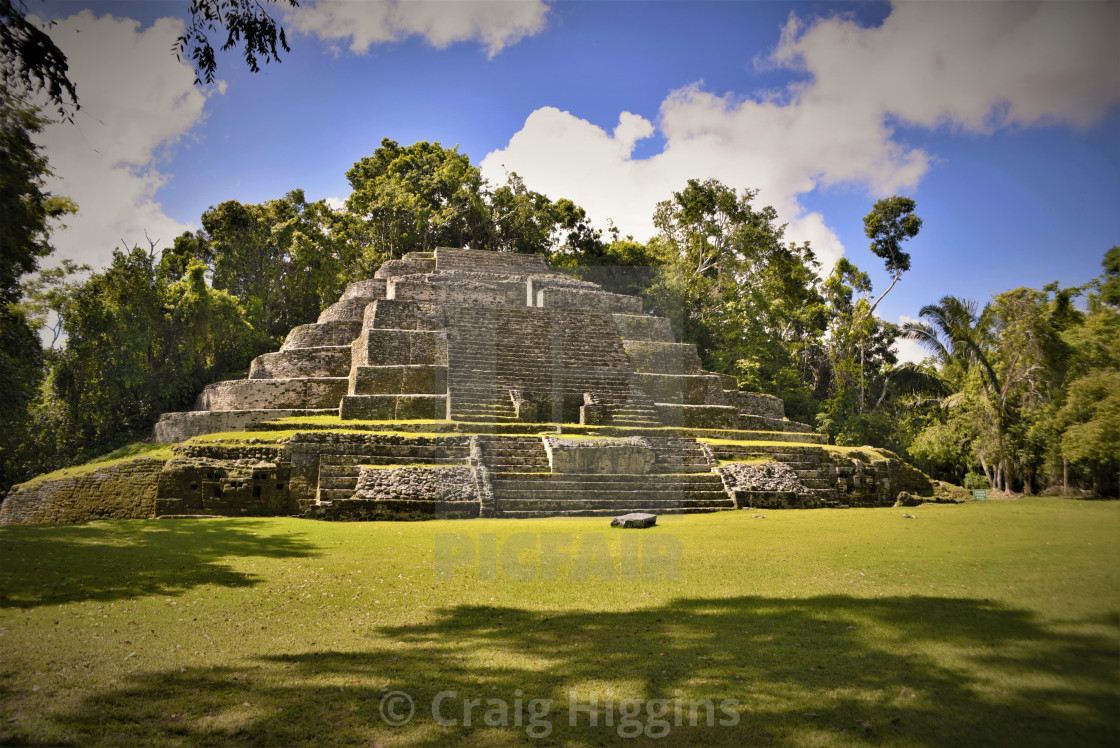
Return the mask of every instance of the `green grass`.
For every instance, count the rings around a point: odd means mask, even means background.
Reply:
[[[309,416],[291,416],[269,420],[269,423],[286,424],[349,425],[370,425],[375,427],[394,424],[401,422],[396,420],[343,420],[337,415],[324,415]],[[448,424],[453,422],[447,419],[412,419],[407,422],[410,423]]]
[[[23,485],[28,485],[86,474],[98,469],[108,467],[129,460],[144,458],[166,460],[172,457],[171,445],[137,442],[117,449],[80,465],[63,468],[36,476]]]
[[[1120,624],[1120,503],[1033,498],[909,509],[872,509],[748,512],[662,517],[653,531],[612,531],[604,519],[482,520],[411,523],[325,523],[286,518],[100,522],[77,527],[0,527],[0,737],[11,743],[292,745],[310,743],[389,746],[502,745],[527,742],[525,726],[488,727],[476,710],[472,727],[462,725],[462,699],[551,699],[549,745],[615,745],[619,740],[619,705],[613,727],[591,727],[585,711],[569,726],[569,691],[585,703],[597,692],[605,720],[605,699],[737,699],[737,726],[672,724],[663,745],[1016,745],[1116,745],[1118,732]],[[458,549],[501,547],[508,542],[577,539],[580,548],[605,547],[629,569],[635,553],[621,542],[681,547],[680,579],[615,577],[574,581],[564,564],[556,580],[519,581],[465,567],[441,579],[435,559],[453,545],[446,534],[457,534]],[[392,728],[378,715],[383,694],[396,689],[412,695],[418,714],[404,727]],[[432,720],[431,701],[441,690],[458,692],[442,713],[461,722],[444,728]]]

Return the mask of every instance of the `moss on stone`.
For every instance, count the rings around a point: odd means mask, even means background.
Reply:
[[[126,461],[143,458],[169,460],[173,457],[171,445],[137,442],[123,447],[79,465],[62,468],[51,472],[39,475],[19,485],[26,487],[48,481],[75,477],[87,474],[101,468],[109,467]]]

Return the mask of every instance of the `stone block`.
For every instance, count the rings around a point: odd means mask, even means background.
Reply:
[[[690,405],[728,405],[727,396],[723,387],[723,381],[720,376],[712,374],[664,374],[639,372],[634,374],[633,381],[653,402],[666,403],[678,403]]]
[[[350,369],[351,349],[349,345],[311,348],[299,348],[264,354],[254,359],[249,370],[249,379],[271,379],[313,377],[346,377]]]
[[[436,330],[446,327],[444,307],[428,303],[414,301],[393,299],[380,299],[365,309],[364,328],[423,330]]]
[[[447,367],[427,365],[401,365],[399,366],[361,366],[353,368],[350,394],[359,395],[398,394],[447,394]]]
[[[580,407],[580,414],[579,423],[586,425],[604,425],[610,423],[612,418],[612,407],[604,405],[585,404]]]
[[[369,297],[355,297],[340,300],[321,312],[317,320],[318,323],[341,321],[362,321],[365,309],[377,299]]]
[[[659,421],[665,425],[689,428],[732,429],[737,427],[738,412],[734,407],[715,405],[688,405],[672,403],[655,403]]]
[[[781,399],[771,395],[749,392],[737,391],[732,394],[734,404],[746,415],[754,415],[769,418],[780,419],[784,418],[784,405]]]
[[[695,345],[689,344],[665,343],[658,342],[623,340],[623,347],[635,372],[662,374],[700,374],[702,370]]]
[[[544,444],[552,473],[602,474],[646,474],[652,472],[656,461],[656,455],[649,441],[640,437],[619,439],[589,440],[569,439],[548,436],[544,438]]]
[[[669,319],[642,314],[616,314],[611,315],[621,338],[629,340],[671,343],[675,342]]]
[[[429,467],[412,466],[396,468],[381,468],[361,467],[359,473],[356,495],[357,499],[384,501],[434,500],[447,502],[470,501],[477,500],[474,481],[471,468],[467,466],[435,466]]]
[[[374,274],[374,278],[380,280],[389,279],[402,276],[432,273],[435,269],[435,259],[400,259],[385,261]]]
[[[386,292],[386,283],[385,279],[375,278],[367,280],[359,281],[350,284],[343,293],[340,300],[346,300],[354,298],[384,299]]]
[[[439,247],[435,251],[435,269],[439,271],[450,271],[459,270],[479,273],[484,272],[508,275],[533,275],[549,273],[551,270],[543,256],[506,252],[497,252],[481,250],[467,250],[455,248]]]
[[[365,329],[353,344],[352,351],[352,365],[358,366],[447,365],[447,350],[446,333],[442,331],[401,330],[396,329]]]
[[[613,517],[610,526],[627,529],[643,529],[655,526],[657,517],[652,514],[636,512],[619,516]]]
[[[582,309],[605,313],[641,314],[642,309],[641,298],[602,291],[593,291],[574,288],[543,288],[537,292],[535,306],[545,308]]]
[[[348,395],[341,400],[340,417],[344,420],[426,420],[447,418],[447,395]]]
[[[262,409],[296,409],[336,407],[341,398],[347,393],[349,381],[345,376],[324,378],[264,379],[227,381],[208,385],[198,397],[195,404],[195,410],[223,411],[228,410],[236,411]]]
[[[281,348],[282,351],[299,348],[312,348],[342,345],[350,345],[352,341],[356,339],[361,331],[362,325],[360,321],[340,321],[338,322],[316,323],[297,326],[290,331]]]
[[[265,409],[230,411],[194,411],[162,414],[153,431],[153,440],[157,443],[175,443],[183,441],[193,436],[219,432],[244,430],[249,424],[296,416],[306,416],[338,413],[337,408],[331,409]]]

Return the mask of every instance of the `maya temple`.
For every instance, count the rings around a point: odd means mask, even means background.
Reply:
[[[830,448],[808,425],[786,421],[779,398],[738,390],[735,378],[703,371],[694,345],[675,342],[668,319],[644,314],[639,297],[616,294],[556,271],[540,256],[442,248],[386,262],[371,279],[355,283],[313,323],[293,328],[279,351],[256,357],[245,379],[209,384],[198,397],[193,411],[164,414],[155,428],[154,441],[173,444],[170,459],[138,458],[70,477],[32,481],[15,487],[0,507],[0,523],[71,522],[113,517],[295,515],[326,519],[401,519],[615,514],[643,510],[654,514],[760,508],[890,505],[901,491],[931,497],[935,485],[886,450]]]

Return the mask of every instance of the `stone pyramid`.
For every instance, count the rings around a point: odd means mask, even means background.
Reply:
[[[439,247],[434,253],[414,253],[383,265],[372,280],[355,283],[314,323],[293,328],[280,350],[253,360],[248,379],[215,383],[201,392],[193,412],[166,414],[156,428],[157,440],[168,442],[284,416],[338,413],[342,419],[389,420],[437,419],[494,424],[520,422],[648,427],[671,426],[808,433],[811,427],[785,420],[780,399],[738,390],[733,378],[703,371],[694,345],[675,343],[668,320],[643,314],[639,298],[616,294],[552,270],[541,257]]]
[[[93,517],[299,515],[329,519],[413,519],[435,517],[590,515],[646,511],[661,513],[712,511],[742,507],[807,507],[887,504],[902,490],[930,495],[929,480],[888,453],[836,454],[807,425],[786,421],[779,398],[739,391],[733,378],[703,371],[694,345],[675,342],[668,320],[643,314],[641,300],[554,271],[542,257],[444,248],[385,263],[373,278],[352,284],[317,322],[293,328],[280,350],[254,359],[247,379],[209,384],[190,412],[165,414],[155,427],[155,441],[175,444],[171,460],[130,464],[84,478],[15,487],[0,509],[0,522],[82,521]],[[207,439],[190,438],[217,432],[235,432]],[[749,466],[768,462],[761,474]]]

